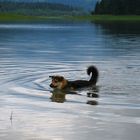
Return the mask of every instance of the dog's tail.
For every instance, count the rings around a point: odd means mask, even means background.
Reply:
[[[99,75],[98,69],[94,66],[89,66],[87,70],[87,74],[90,75],[92,72],[92,75],[89,81],[91,84],[95,85],[97,83]]]

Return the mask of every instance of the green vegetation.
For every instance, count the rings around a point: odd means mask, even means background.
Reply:
[[[85,15],[82,11],[82,10],[68,6],[61,4],[53,4],[45,2],[34,2],[36,3],[28,2],[18,2],[0,1],[0,22],[7,21],[37,21],[56,20],[67,20],[84,21],[103,22],[107,22],[128,21],[126,22],[139,21],[140,23],[140,15],[138,15],[140,12],[139,8],[140,6],[140,0],[102,0],[96,4],[95,11],[90,15]],[[130,14],[135,14],[133,15]]]
[[[10,21],[8,22],[13,21],[39,21],[56,20],[66,20],[81,21],[85,21],[102,22],[113,22],[122,21],[126,22],[124,21],[130,22],[134,21],[135,22],[140,22],[140,16],[135,16],[131,15],[121,16],[105,15],[95,15],[91,16],[93,15],[81,16],[30,16],[24,15],[12,14],[8,13],[10,14],[0,14],[0,22],[5,21]]]
[[[140,16],[138,15],[121,15],[117,16],[113,15],[91,15],[87,16],[76,16],[70,17],[71,19],[76,20],[85,20],[99,22],[118,22],[116,21],[120,22],[118,21],[122,22],[120,21],[124,22],[126,21],[129,22],[133,22],[131,21],[137,22],[135,21],[139,22],[138,21],[140,22]]]
[[[97,2],[95,9],[92,13],[93,14],[104,14],[102,15],[106,14],[119,15],[140,15],[140,0],[102,0],[99,2]]]
[[[34,16],[28,15],[14,14],[8,13],[10,14],[7,13],[5,14],[0,14],[0,22],[5,21],[10,21],[8,22],[13,21],[44,21],[50,19],[60,19],[63,17],[59,16],[61,17],[53,16]]]
[[[42,15],[47,16],[52,16],[69,15],[77,15],[82,14],[82,10],[78,9],[79,8],[74,8],[70,6],[61,4],[55,4],[44,2],[21,2],[0,1],[0,13],[3,14],[10,14],[8,13],[15,14],[27,15],[38,16]]]
[[[8,14],[0,14],[0,21],[21,21],[30,20],[34,20],[39,19],[37,17],[29,16],[22,15],[12,14],[8,13],[10,14],[6,13]]]

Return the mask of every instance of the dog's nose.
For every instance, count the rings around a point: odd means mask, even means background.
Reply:
[[[56,87],[52,84],[50,84],[51,89],[52,88],[54,88]]]
[[[51,89],[53,86],[51,83],[50,85]]]

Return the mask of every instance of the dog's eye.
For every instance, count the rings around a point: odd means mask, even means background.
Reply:
[[[54,82],[57,83],[59,81],[55,79]]]

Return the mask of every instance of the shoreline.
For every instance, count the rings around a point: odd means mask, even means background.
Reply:
[[[115,16],[117,15],[90,15],[86,16],[79,16],[73,17],[75,16],[71,17],[71,19],[76,20],[81,20],[82,21],[83,20],[95,22],[140,22],[140,15],[123,15],[117,16],[119,15]]]
[[[111,15],[94,15],[78,16],[34,16],[28,15],[12,14],[1,14],[0,12],[0,22],[12,22],[16,21],[14,22],[23,21],[43,21],[54,20],[58,20],[75,21],[83,21],[100,22],[140,22],[140,15],[123,15],[119,16]]]

